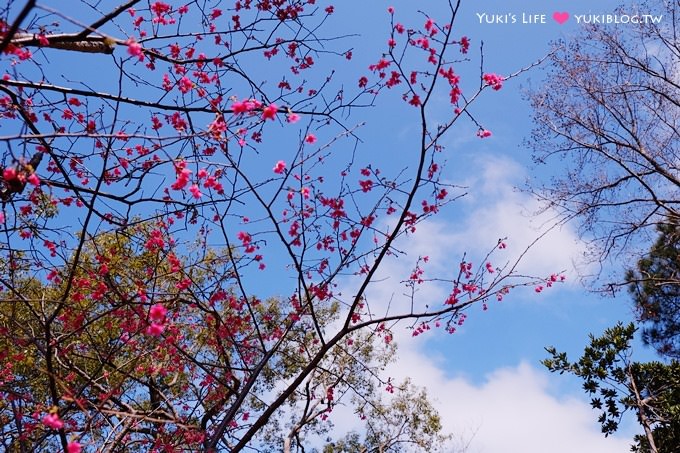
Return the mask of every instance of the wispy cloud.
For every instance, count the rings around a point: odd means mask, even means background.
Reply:
[[[509,157],[485,154],[471,160],[465,184],[469,189],[470,195],[462,199],[458,209],[465,214],[462,218],[462,226],[454,228],[453,242],[473,249],[487,247],[499,238],[507,238],[508,248],[507,260],[512,262],[524,253],[518,269],[525,274],[541,276],[546,273],[565,270],[571,280],[587,271],[582,261],[586,248],[570,225],[556,225],[557,212],[549,210],[541,211],[541,203],[530,194],[518,191],[515,187],[522,184],[526,175],[526,169]]]

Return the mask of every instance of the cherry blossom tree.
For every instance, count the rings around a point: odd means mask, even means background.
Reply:
[[[491,136],[471,109],[477,97],[500,89],[509,78],[487,70],[470,51],[471,40],[453,27],[460,2],[449,2],[444,17],[400,17],[392,7],[374,22],[385,29],[385,47],[363,71],[350,77],[341,68],[355,58],[352,38],[331,33],[336,7],[320,0],[260,0],[160,2],[131,0],[116,7],[82,0],[71,5],[9,2],[0,12],[0,129],[2,133],[0,319],[0,440],[7,451],[262,451],[303,449],[307,435],[327,432],[337,405],[351,406],[359,418],[371,417],[386,405],[374,396],[379,388],[396,395],[403,406],[427,408],[417,391],[400,392],[400,386],[380,373],[393,354],[393,334],[397,321],[417,335],[438,327],[454,333],[470,307],[501,299],[517,286],[535,286],[537,292],[559,280],[557,274],[539,280],[516,274],[516,263],[502,257],[506,242],[494,240],[486,250],[465,250],[449,275],[428,275],[428,256],[406,257],[403,247],[419,226],[465,193],[442,176],[447,153],[441,142],[462,122],[476,126],[480,139]],[[361,156],[361,112],[384,99],[402,101],[398,115],[409,116],[418,126],[416,148],[402,150],[404,168],[393,171],[394,155]],[[407,295],[408,305],[370,298],[385,262],[412,259],[411,271],[392,280]],[[441,300],[419,300],[417,288],[426,283],[445,285],[449,294]],[[429,408],[431,422],[391,432],[438,436],[441,428]],[[479,64],[479,75],[463,87],[458,67]],[[449,115],[432,117],[444,105]]]

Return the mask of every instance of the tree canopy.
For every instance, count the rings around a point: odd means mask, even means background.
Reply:
[[[447,161],[446,139],[456,130],[480,139],[491,136],[473,110],[474,101],[501,89],[509,77],[488,69],[454,25],[461,1],[447,1],[441,17],[401,13],[390,8],[370,25],[385,30],[380,51],[364,56],[358,39],[329,26],[337,17],[334,4],[314,0],[152,1],[128,0],[113,8],[104,2],[40,3],[30,0],[0,6],[0,119],[1,123],[0,304],[0,441],[7,451],[265,451],[304,451],[309,439],[329,431],[334,409],[347,404],[358,416],[371,418],[361,442],[366,448],[428,448],[444,438],[437,415],[423,394],[404,383],[404,392],[380,372],[393,355],[394,328],[400,320],[417,335],[435,327],[454,332],[469,308],[506,295],[518,286],[552,285],[558,274],[530,277],[518,274],[515,263],[501,257],[506,243],[494,237],[484,250],[463,251],[443,276],[426,273],[428,256],[407,256],[403,247],[423,223],[466,193],[441,173]],[[363,111],[384,101],[393,114],[411,118],[415,132],[397,153],[370,153],[362,149]],[[387,261],[409,260],[410,272],[390,276],[395,293],[407,293],[406,305],[370,296]],[[421,300],[416,288],[429,282],[447,287],[440,300]],[[463,83],[459,69],[469,65],[476,75]],[[378,398],[377,391],[396,392],[393,400]]]
[[[550,165],[553,178],[546,182],[535,181],[531,190],[542,198],[549,209],[557,209],[565,220],[574,218],[580,226],[583,239],[592,243],[593,261],[606,261],[606,257],[630,256],[647,248],[646,244],[654,237],[656,225],[669,217],[678,217],[680,186],[678,171],[678,149],[680,141],[680,82],[677,77],[680,72],[680,44],[677,38],[680,9],[677,1],[654,0],[640,3],[639,9],[657,12],[667,19],[660,24],[649,23],[623,27],[584,25],[577,38],[558,42],[551,56],[545,85],[532,94],[535,130],[528,144],[534,148],[534,158],[539,166]]]
[[[678,212],[680,200],[679,158],[680,134],[680,43],[677,38],[680,3],[673,1],[645,1],[638,8],[656,11],[668,20],[656,24],[651,22],[632,27],[610,27],[586,25],[578,39],[558,43],[550,59],[551,63],[546,85],[532,95],[536,126],[531,142],[537,164],[560,163],[550,182],[534,185],[532,190],[546,201],[546,209],[557,209],[564,220],[575,220],[581,226],[581,236],[592,244],[593,260],[612,273],[605,287],[613,293],[617,287],[628,286],[637,312],[636,323],[625,324],[620,322],[599,336],[593,335],[582,356],[575,362],[553,347],[547,349],[551,357],[543,362],[550,371],[573,374],[583,380],[583,388],[591,398],[591,406],[600,412],[598,420],[606,436],[615,432],[624,413],[633,411],[645,433],[636,437],[632,451],[655,452],[676,451],[680,443],[678,337],[680,330],[678,324]],[[631,344],[637,328],[640,323],[644,342],[656,348],[665,361],[637,362],[634,358]],[[631,269],[629,263],[637,261],[637,268]]]
[[[669,219],[669,222],[658,226],[659,236],[647,255],[638,262],[637,269],[628,271],[626,279],[630,286],[629,291],[633,298],[636,306],[639,319],[643,326],[643,340],[648,344],[654,346],[660,354],[676,359],[680,358],[680,229],[675,219]]]

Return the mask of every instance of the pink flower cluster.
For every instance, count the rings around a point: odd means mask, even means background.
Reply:
[[[273,169],[274,173],[279,174],[285,173],[284,172],[286,167],[286,163],[282,160],[279,160],[276,164]]]
[[[186,168],[186,161],[180,161],[175,164],[175,169],[177,176],[177,180],[170,186],[174,190],[180,190],[184,188],[188,184],[190,176],[192,172],[190,169]]]
[[[188,93],[194,86],[194,84],[188,77],[184,76],[178,81],[179,90],[184,94]]]
[[[460,40],[459,42],[460,48],[461,53],[465,54],[469,53],[468,52],[470,44],[470,40],[467,36],[463,36]]]
[[[144,55],[142,46],[132,38],[130,38],[126,43],[128,47],[128,54],[139,59],[139,61],[143,61],[144,59]]]
[[[252,236],[248,233],[244,231],[240,231],[237,235],[237,238],[241,241],[243,246],[244,246],[244,251],[247,253],[251,253],[255,252],[257,248],[252,242]]]
[[[198,185],[197,184],[193,184],[189,189],[189,190],[194,198],[196,199],[200,199],[202,195],[202,194]]]
[[[40,179],[34,172],[26,176],[26,172],[22,171],[17,171],[17,169],[13,167],[9,167],[3,170],[3,179],[8,182],[16,180],[21,183],[29,182],[31,184],[35,186],[40,185]]]
[[[241,101],[234,101],[232,104],[232,112],[236,115],[250,112],[254,110],[260,109],[262,107],[262,103],[254,99],[245,99]]]
[[[162,304],[158,303],[152,306],[149,311],[149,318],[151,322],[147,328],[146,331],[147,334],[153,336],[160,336],[165,329],[165,325],[167,310]]]
[[[435,25],[435,21],[431,18],[427,18],[425,25],[424,25],[430,36],[434,36],[438,31]]]
[[[483,79],[486,85],[490,86],[497,91],[501,89],[504,78],[498,74],[492,73],[488,73],[483,75]]]
[[[439,69],[439,75],[447,80],[451,88],[450,94],[450,100],[451,104],[457,104],[459,99],[462,92],[459,86],[460,76],[455,74],[452,67],[449,67],[446,71],[443,67]]]
[[[165,242],[163,238],[163,233],[159,230],[153,230],[148,240],[146,241],[145,246],[146,249],[152,252],[161,249],[165,247]]]
[[[43,417],[42,421],[45,426],[51,429],[56,430],[63,428],[64,424],[63,422],[56,413],[51,413]]]
[[[262,119],[265,120],[269,119],[274,120],[278,111],[278,107],[274,104],[273,103],[263,109],[262,114]]]
[[[278,111],[278,106],[273,103],[265,107],[263,105],[260,101],[253,99],[245,99],[241,101],[234,101],[231,106],[233,114],[238,115],[255,111],[261,109],[262,111],[262,119],[265,120],[269,119],[274,120]],[[288,122],[294,122],[298,119],[296,118],[291,119],[291,115],[289,115]]]

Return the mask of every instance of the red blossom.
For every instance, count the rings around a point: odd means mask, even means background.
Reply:
[[[40,184],[40,180],[38,176],[34,173],[31,173],[26,179],[29,183],[35,186],[39,186]]]
[[[163,332],[165,330],[165,326],[163,324],[155,323],[151,323],[147,328],[145,332],[147,335],[154,336],[160,336]]]
[[[162,304],[158,303],[152,306],[149,311],[149,318],[153,321],[161,322],[166,318],[167,310]]]
[[[188,77],[184,76],[179,80],[178,85],[180,91],[184,94],[188,93],[194,86],[194,84]]]
[[[436,27],[435,28],[435,23],[433,19],[429,18],[428,18],[424,26],[426,30],[430,33],[430,36],[434,36],[438,31]]]
[[[382,58],[375,64],[373,64],[369,65],[369,70],[374,71],[380,71],[390,66],[391,62],[383,58]]]
[[[52,413],[43,417],[42,421],[45,426],[51,429],[56,430],[62,429],[64,425],[63,421],[59,417],[57,413]]]
[[[144,55],[142,46],[133,39],[131,37],[126,43],[128,47],[127,52],[132,56],[138,58],[139,62],[144,60]]]
[[[15,168],[11,167],[9,167],[4,169],[3,174],[3,179],[6,181],[12,181],[18,178],[18,174]]]
[[[486,85],[490,86],[497,91],[501,89],[504,78],[497,74],[492,73],[488,73],[483,75],[483,79]]]
[[[262,114],[262,118],[263,120],[267,120],[269,119],[274,120],[278,111],[278,107],[274,104],[273,103],[263,109]]]
[[[460,40],[459,44],[461,53],[466,54],[468,53],[470,42],[469,38],[467,36],[463,36]]]
[[[202,194],[198,185],[197,184],[193,184],[189,189],[189,190],[194,198],[196,199],[200,199],[202,195]]]
[[[366,193],[372,190],[374,184],[372,180],[361,180],[359,182],[362,192]]]
[[[286,167],[286,163],[282,160],[279,160],[276,164],[273,169],[274,173],[279,174],[285,173],[284,172]]]

